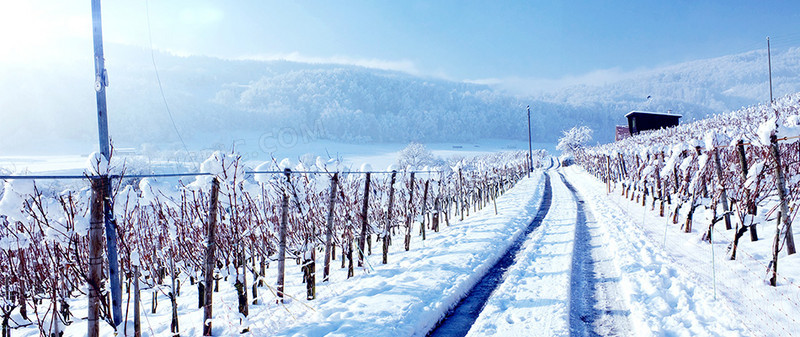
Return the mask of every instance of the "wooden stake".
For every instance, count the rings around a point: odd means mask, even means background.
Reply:
[[[405,251],[409,251],[411,238],[411,233],[413,225],[414,211],[413,205],[415,177],[415,173],[412,171],[410,178],[410,193],[408,205],[408,209],[406,219],[406,227],[407,231],[405,237],[405,246],[404,244]]]
[[[284,191],[281,206],[281,219],[279,231],[278,267],[277,284],[277,295],[281,303],[283,303],[284,293],[285,271],[286,247],[286,240],[288,221],[288,210],[289,196],[287,191]],[[287,168],[284,171],[288,185],[290,182],[290,178],[291,170]]]
[[[368,214],[369,198],[371,177],[371,173],[367,172],[365,177],[365,181],[363,199],[364,197],[361,218],[362,222],[361,227],[361,232],[359,237],[358,248],[358,267],[362,267],[364,260],[364,252],[366,244],[368,231],[367,232],[368,224]]]
[[[777,180],[776,184],[777,186],[781,213],[784,219],[782,219],[786,232],[785,237],[787,249],[787,253],[791,255],[796,253],[791,226],[791,221],[789,217],[789,210],[787,205],[786,188],[785,180],[783,170],[781,164],[781,160],[778,146],[777,137],[773,134],[771,137],[771,153],[775,163],[775,171]]]
[[[770,279],[770,285],[776,288],[777,284],[777,274],[778,256],[780,245],[781,223],[782,216],[782,212],[779,211],[778,216],[776,220],[776,232],[775,237],[773,243],[773,259],[771,262],[772,272],[772,276]]]
[[[338,185],[338,172],[333,175],[331,179],[331,183],[328,207],[328,212],[326,226],[326,232],[325,255],[323,275],[323,282],[329,281],[330,267],[331,256],[336,254],[332,252],[333,220],[336,196]]]
[[[389,203],[387,212],[387,216],[382,240],[383,240],[383,250],[382,263],[387,265],[388,261],[388,251],[391,237],[390,236],[391,224],[393,207],[394,191],[395,191],[394,186],[396,180],[396,176],[397,172],[393,170],[391,176],[390,180],[389,197]]]
[[[205,287],[204,315],[203,318],[203,336],[212,336],[212,303],[213,289],[212,284],[214,281],[214,264],[216,260],[215,252],[216,246],[216,233],[217,209],[219,190],[219,180],[215,177],[212,181],[212,185],[209,203],[209,210],[208,217],[206,221],[207,225],[207,232],[204,273]]]
[[[743,141],[740,139],[737,143],[737,150],[739,157],[740,165],[740,169],[742,173],[742,183],[745,194],[745,198],[747,213],[754,216],[757,214],[757,208],[756,203],[751,200],[750,191],[744,184],[746,182],[748,174],[748,168],[744,146]],[[750,232],[751,241],[758,241],[757,229],[756,228],[757,224],[753,222],[748,228]]]
[[[89,235],[89,271],[87,281],[87,285],[89,294],[88,299],[87,337],[99,337],[100,301],[103,260],[102,252],[103,242],[103,230],[104,220],[102,196],[104,187],[100,179],[91,179],[92,188],[91,205],[91,213]]]
[[[723,183],[724,182],[722,170],[719,155],[718,149],[714,148],[712,151],[715,163],[716,174],[719,184],[721,191],[721,197],[720,197],[722,204],[724,213],[724,217],[726,230],[732,229],[729,213],[729,209],[727,193]]]
[[[133,278],[134,294],[134,337],[141,337],[141,329],[140,310],[141,312],[140,304],[141,300],[140,293],[139,279],[140,275],[138,261],[136,265],[133,266],[133,270],[134,280]]]

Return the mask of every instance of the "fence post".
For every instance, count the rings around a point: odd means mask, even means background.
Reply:
[[[141,337],[141,333],[140,310],[141,312],[140,304],[141,300],[140,293],[139,277],[140,277],[139,265],[139,261],[136,261],[133,267],[133,272],[134,278],[133,282],[134,290],[134,324],[134,337]]]
[[[387,213],[385,228],[383,235],[383,253],[382,260],[383,264],[388,264],[388,252],[391,236],[390,238],[390,234],[392,215],[393,208],[394,190],[394,186],[397,172],[393,169],[390,180],[389,203]]]
[[[653,207],[654,209],[656,197],[658,198],[660,206],[659,211],[659,216],[662,217],[664,216],[664,196],[665,194],[663,190],[662,179],[660,173],[661,169],[662,169],[664,153],[662,152],[654,154],[656,161],[656,167],[654,171],[654,175],[656,182],[656,190],[653,196]]]
[[[214,280],[213,276],[215,260],[216,238],[217,207],[219,190],[219,180],[215,177],[212,181],[212,185],[209,203],[209,211],[207,219],[207,237],[206,242],[204,274],[205,290],[204,312],[203,321],[203,336],[212,336],[212,308],[213,284]]]
[[[713,153],[715,164],[717,178],[719,182],[721,191],[721,199],[724,213],[724,217],[726,229],[727,230],[733,229],[732,228],[730,220],[728,200],[726,190],[723,183],[724,182],[720,159],[719,158],[719,150],[715,147],[712,151]]]
[[[460,213],[460,221],[464,221],[464,191],[463,193],[464,188],[464,184],[463,180],[462,171],[460,167],[458,172],[459,184],[459,197],[460,201],[459,205]]]
[[[782,169],[780,155],[778,146],[777,137],[773,134],[771,137],[771,153],[776,165],[775,166],[775,174],[776,172],[778,194],[780,202],[780,208],[783,218],[783,225],[786,229],[785,240],[786,238],[787,253],[791,255],[796,253],[791,226],[791,220],[789,217],[789,212],[786,197],[786,188],[784,174]]]
[[[277,295],[280,302],[283,302],[284,293],[285,273],[286,240],[288,221],[288,208],[289,198],[288,191],[283,191],[283,196],[281,206],[281,219],[279,231],[278,267],[277,284]],[[287,181],[287,186],[290,182],[291,170],[287,168],[284,171]]]
[[[328,209],[326,232],[325,257],[323,276],[323,282],[329,281],[330,263],[332,255],[331,252],[331,244],[333,233],[333,223],[334,209],[338,184],[338,172],[333,175],[331,179],[331,184]]]
[[[746,159],[746,155],[743,142],[741,139],[737,143],[737,147],[742,175],[742,185],[746,182],[748,174],[748,167]],[[745,197],[746,203],[747,213],[754,216],[757,214],[757,207],[756,203],[751,200],[750,191],[746,186],[743,186],[745,191]],[[757,229],[756,228],[757,224],[753,222],[749,227],[751,241],[758,241]]]
[[[411,179],[410,184],[410,193],[408,206],[408,210],[406,218],[406,224],[407,230],[405,238],[405,251],[409,251],[410,247],[411,235],[414,213],[413,203],[415,178],[415,174],[416,173],[412,172],[410,178]]]
[[[777,284],[777,274],[778,256],[780,244],[781,223],[782,215],[782,211],[778,211],[778,216],[776,220],[776,232],[775,237],[773,243],[773,258],[770,264],[772,271],[772,275],[770,279],[770,285],[776,288]]]
[[[102,279],[103,255],[102,257],[104,216],[103,211],[103,190],[104,186],[101,179],[92,178],[91,183],[92,187],[90,224],[89,235],[89,271],[87,281],[88,290],[89,294],[88,299],[88,319],[87,336],[92,337],[99,337],[100,293],[100,286]]]
[[[367,236],[368,218],[369,195],[370,191],[371,173],[367,172],[365,177],[364,194],[363,196],[364,198],[361,217],[362,222],[361,231],[359,238],[358,247],[358,267],[362,267],[364,259],[364,251],[366,247]]]

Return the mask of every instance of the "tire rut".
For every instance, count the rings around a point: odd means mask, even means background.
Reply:
[[[631,331],[629,319],[630,312],[626,307],[621,299],[621,294],[619,288],[619,272],[613,263],[613,257],[602,246],[602,242],[598,242],[593,246],[593,239],[601,234],[596,226],[592,227],[588,224],[596,224],[593,216],[584,206],[584,201],[573,186],[559,173],[561,179],[571,192],[576,203],[577,213],[570,280],[569,323],[571,336],[621,336],[628,335]]]
[[[463,336],[468,333],[493,291],[501,284],[505,274],[509,267],[514,264],[517,254],[524,242],[528,240],[529,234],[539,227],[547,214],[552,203],[552,191],[549,173],[545,172],[545,188],[542,198],[542,202],[536,215],[531,222],[502,256],[482,277],[448,313],[427,335],[436,337],[443,336]]]

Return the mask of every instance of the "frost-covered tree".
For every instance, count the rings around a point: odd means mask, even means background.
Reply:
[[[397,161],[397,165],[402,168],[411,167],[412,169],[427,166],[437,166],[441,160],[435,157],[431,151],[426,148],[423,144],[412,142],[399,152],[399,156]]]
[[[562,131],[564,136],[560,138],[556,148],[566,154],[571,154],[575,152],[575,150],[584,146],[587,142],[591,140],[593,131],[589,127],[581,125],[583,126],[576,126],[566,131]]]

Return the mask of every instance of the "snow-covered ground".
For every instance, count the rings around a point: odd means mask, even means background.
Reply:
[[[410,251],[404,251],[401,242],[395,242],[390,249],[389,264],[383,265],[376,244],[364,267],[356,269],[355,276],[347,280],[346,269],[340,269],[341,257],[332,262],[331,282],[318,282],[317,299],[309,301],[305,299],[305,285],[301,283],[302,277],[301,268],[290,263],[287,269],[286,303],[277,304],[273,286],[259,289],[258,304],[250,306],[250,315],[246,318],[239,317],[233,276],[220,283],[220,292],[214,294],[214,335],[236,335],[246,326],[254,336],[276,335],[311,336],[333,335],[346,336],[358,335],[395,336],[425,335],[504,252],[513,240],[532,219],[541,204],[543,184],[542,172],[537,172],[524,179],[497,200],[497,216],[493,206],[486,207],[461,221],[451,220],[450,226],[442,225],[440,232],[428,232],[425,242],[418,235],[413,237]],[[170,305],[164,289],[155,291],[159,304],[155,314],[150,312],[152,289],[142,290],[143,309],[142,324],[143,337],[169,335]],[[178,299],[180,331],[182,335],[193,336],[202,334],[202,310],[197,307],[197,290],[185,277],[182,281],[182,291]],[[85,334],[86,298],[70,299],[70,308],[78,316],[66,330],[66,336],[80,336]],[[26,336],[37,335],[36,327],[30,326],[14,333]],[[266,282],[272,285],[277,276],[274,266],[267,270]],[[112,332],[110,326],[101,323],[102,334],[109,336]],[[132,305],[124,304],[123,311],[132,310]],[[129,320],[126,331],[131,332],[133,328]],[[248,274],[248,285],[253,282]]]
[[[551,182],[553,198],[550,210],[539,228],[532,233],[517,257],[515,265],[508,270],[504,282],[496,289],[468,334],[470,336],[484,336],[489,335],[508,336],[537,335],[569,335],[569,297],[570,269],[576,217],[576,208],[569,191],[554,172],[551,176]]]
[[[800,335],[795,316],[800,310],[797,256],[781,257],[779,286],[773,289],[764,280],[772,232],[766,225],[761,228],[761,241],[740,243],[738,260],[729,260],[726,249],[733,231],[715,230],[713,245],[699,239],[705,227],[697,223],[695,232],[686,234],[657,212],[621,197],[618,189],[607,194],[606,186],[578,167],[550,170],[553,204],[539,227],[531,233],[499,286],[489,298],[468,335],[564,336],[568,335],[617,336],[785,336]],[[416,234],[407,253],[397,241],[392,245],[388,265],[381,264],[377,247],[367,264],[348,280],[337,255],[330,282],[318,283],[316,300],[306,300],[300,267],[290,263],[287,272],[287,303],[277,304],[272,287],[259,288],[258,304],[250,306],[250,317],[239,317],[232,277],[220,284],[220,292],[214,294],[214,335],[236,335],[244,327],[250,328],[250,335],[309,336],[421,336],[429,332],[504,253],[538,212],[544,191],[544,173],[538,170],[497,200],[497,216],[491,206],[429,234],[424,242]],[[181,335],[192,336],[201,334],[202,309],[197,309],[197,289],[184,279],[178,302]],[[143,291],[143,336],[169,335],[170,302],[162,290],[156,292],[160,304],[154,314],[149,311],[152,289]],[[66,330],[66,336],[82,336],[85,332],[86,298],[71,299],[70,307],[78,316]],[[31,336],[38,334],[33,326],[14,331],[14,335]],[[271,266],[265,279],[272,286],[276,270]],[[111,334],[110,327],[103,324],[104,333]]]
[[[626,336],[631,335],[629,320],[630,312],[624,302],[619,297],[619,270],[613,265],[613,256],[606,251],[603,233],[576,196],[564,181],[562,175],[552,172],[553,205],[539,229],[531,234],[522,251],[518,255],[516,265],[507,272],[504,282],[489,299],[468,335],[473,336],[555,336],[577,335]]]
[[[443,228],[440,233],[429,233],[428,240],[422,241],[415,237],[410,252],[403,252],[399,244],[390,257],[390,264],[381,265],[379,256],[371,255],[369,267],[350,280],[334,280],[319,291],[319,299],[310,304],[313,309],[297,303],[290,304],[285,311],[264,311],[262,316],[255,315],[250,319],[259,330],[267,334],[317,336],[330,334],[344,336],[417,336],[426,334],[502,255],[513,240],[532,219],[538,209],[541,199],[543,184],[541,171],[528,178],[524,179],[511,191],[498,200],[498,216],[492,207],[488,207],[462,221]],[[304,287],[297,287],[297,297],[304,293]]]
[[[621,197],[618,189],[606,194],[606,186],[579,168],[571,167],[566,169],[567,177],[586,201],[601,229],[606,235],[603,245],[610,251],[619,270],[622,299],[629,306],[633,335],[700,336],[781,336],[800,335],[796,315],[800,310],[800,284],[795,280],[798,274],[797,256],[781,257],[780,282],[776,289],[765,283],[767,262],[774,229],[762,226],[759,241],[740,240],[739,259],[731,261],[726,249],[734,233],[717,227],[714,231],[714,243],[710,245],[700,239],[707,225],[697,223],[692,233],[684,233],[666,217],[659,217],[657,212],[645,207]]]

